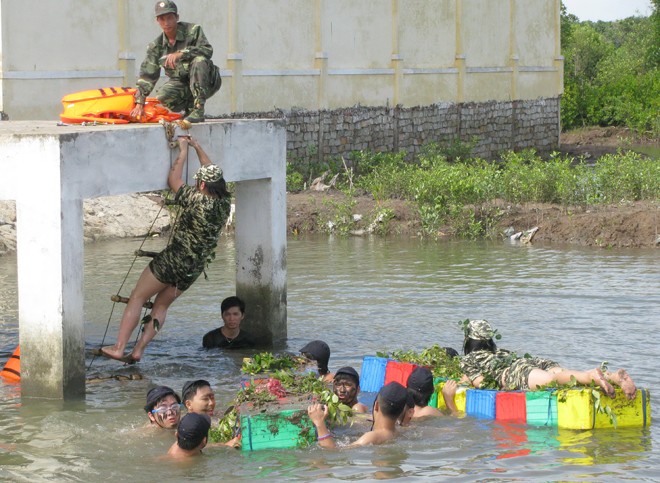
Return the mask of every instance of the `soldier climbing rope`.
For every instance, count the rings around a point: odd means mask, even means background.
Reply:
[[[167,196],[152,223],[149,229],[142,240],[140,247],[134,253],[134,257],[123,280],[116,294],[112,295],[110,299],[113,303],[103,336],[101,343],[98,348],[91,350],[93,356],[88,367],[90,370],[96,357],[103,355],[102,351],[112,318],[116,304],[118,303],[129,304],[130,297],[121,296],[120,293],[133,268],[136,261],[139,257],[153,257],[157,256],[159,252],[142,250],[143,245],[153,232],[153,228],[161,213],[164,206],[175,204],[170,198],[172,192],[168,192]],[[187,121],[181,120],[167,121],[162,119],[158,122],[164,127],[165,131],[166,139],[171,150],[178,147],[178,137],[189,137],[188,131],[192,125]],[[143,304],[144,313],[141,319],[141,326],[136,335],[136,341],[138,340],[141,332],[146,324],[153,323],[155,331],[159,331],[159,321],[152,318],[148,312],[153,308],[153,301],[149,300]],[[133,364],[137,361],[127,359],[126,364]],[[173,154],[170,150],[170,163],[172,166],[173,158]],[[170,244],[172,232],[167,240]],[[176,225],[177,218],[175,216],[174,225]]]

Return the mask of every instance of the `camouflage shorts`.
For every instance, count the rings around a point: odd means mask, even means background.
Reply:
[[[532,358],[524,358],[518,359],[512,363],[510,367],[503,372],[502,377],[502,388],[506,390],[508,389],[529,390],[528,379],[530,374],[533,369],[538,369],[547,370],[560,365],[556,362],[551,360],[534,357]]]
[[[149,267],[156,278],[162,283],[174,286],[182,292],[188,289],[203,272],[204,268],[204,262],[195,261],[192,257],[180,254],[170,245],[150,261]]]

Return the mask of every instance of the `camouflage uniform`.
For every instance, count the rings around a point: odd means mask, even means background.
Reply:
[[[512,389],[529,390],[528,379],[529,379],[529,375],[533,369],[538,369],[547,370],[560,365],[556,362],[548,359],[544,359],[536,357],[529,358],[521,358],[512,363],[510,368],[505,371],[503,375],[503,389]]]
[[[211,258],[217,245],[219,235],[228,217],[230,210],[230,198],[221,199],[209,197],[201,193],[194,187],[184,185],[178,190],[175,199],[180,208],[179,219],[175,228],[175,232],[169,245],[152,260],[149,266],[153,274],[160,282],[176,286],[179,290],[186,291],[204,270]]]
[[[160,87],[156,95],[160,102],[171,110],[177,112],[184,111],[189,112],[193,109],[203,108],[206,100],[218,91],[221,85],[221,79],[218,67],[213,64],[211,60],[213,49],[206,38],[200,25],[183,22],[178,22],[175,45],[170,45],[167,37],[164,32],[149,44],[146,57],[141,65],[139,77],[137,84],[136,103],[144,104],[144,100],[153,90],[160,76],[161,67],[165,68],[165,73],[169,79],[165,84]],[[174,68],[164,67],[165,57],[169,54],[179,52],[183,52],[183,56]]]
[[[507,390],[529,390],[528,377],[532,370],[536,368],[546,370],[559,366],[559,364],[551,360],[534,357],[518,357],[515,353],[499,348],[495,353],[482,350],[472,352],[461,358],[461,371],[472,381],[480,376],[489,381],[494,381],[499,388]]]

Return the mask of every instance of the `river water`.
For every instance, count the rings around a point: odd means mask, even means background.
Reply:
[[[72,403],[48,402],[21,404],[19,387],[0,383],[0,481],[66,481],[283,480],[316,481],[382,479],[480,481],[660,481],[660,427],[656,421],[647,429],[574,431],[508,426],[472,418],[442,418],[402,430],[397,442],[383,446],[327,451],[316,448],[246,452],[225,448],[206,448],[204,456],[184,464],[162,459],[173,439],[172,434],[147,429],[143,407],[146,391],[155,384],[171,385],[178,391],[191,378],[209,379],[217,392],[217,413],[228,405],[239,386],[241,358],[246,354],[201,350],[202,334],[218,325],[220,300],[234,292],[234,240],[223,237],[207,282],[201,279],[171,307],[165,326],[138,365],[130,368],[112,361],[87,359],[89,377],[140,374],[144,379],[125,381],[110,379],[88,384],[86,401]],[[323,237],[290,240],[288,248],[288,350],[297,351],[310,339],[323,339],[331,346],[330,370],[349,364],[360,370],[362,357],[384,350],[426,348],[436,343],[460,349],[462,338],[457,322],[466,318],[487,318],[503,336],[499,346],[555,359],[570,368],[590,368],[608,360],[610,368],[626,367],[639,386],[655,391],[658,386],[658,333],[660,329],[660,252],[656,250],[619,250],[481,242],[427,242],[416,240]],[[106,343],[114,341],[122,306],[113,311],[109,298],[121,285],[139,241],[123,240],[85,245],[85,335],[87,348],[98,347],[110,322]],[[16,258],[0,257],[0,360],[3,365],[17,344]],[[145,262],[139,259],[121,293],[127,296]],[[349,440],[360,431],[351,427],[340,439]],[[652,399],[652,415],[658,414],[657,398]]]

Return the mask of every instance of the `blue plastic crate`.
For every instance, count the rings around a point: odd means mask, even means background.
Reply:
[[[358,401],[368,407],[370,411],[373,406],[373,405],[378,394],[377,392],[369,392],[361,391],[358,395]]]
[[[386,366],[389,359],[385,358],[372,356],[364,356],[360,377],[360,389],[364,392],[378,392],[384,384],[386,371]]]
[[[466,413],[467,415],[482,419],[495,419],[495,405],[497,391],[492,390],[471,389],[467,391],[466,402]]]

